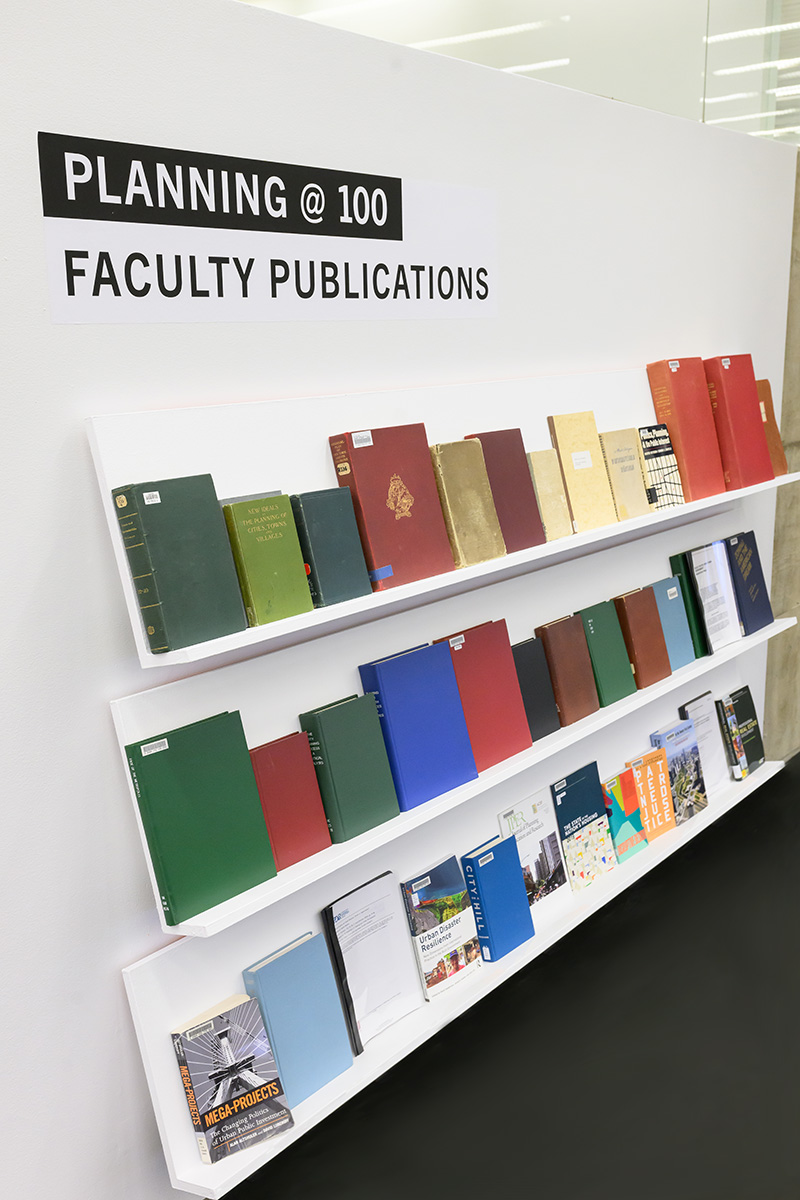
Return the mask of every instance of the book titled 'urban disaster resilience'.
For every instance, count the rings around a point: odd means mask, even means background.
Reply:
[[[480,947],[474,914],[458,859],[453,855],[401,885],[417,960],[427,999],[431,999],[481,968]]]

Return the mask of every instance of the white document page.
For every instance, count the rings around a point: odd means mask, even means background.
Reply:
[[[742,634],[726,548],[721,540],[692,551],[691,556],[693,571],[702,608],[708,638],[713,652],[740,639]]]

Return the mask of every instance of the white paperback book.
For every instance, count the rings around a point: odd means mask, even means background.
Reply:
[[[730,772],[721,733],[714,699],[710,690],[679,707],[679,714],[682,720],[691,719],[694,725],[699,750],[702,773],[706,786],[707,797],[711,798],[730,782]]]
[[[742,632],[726,547],[723,541],[716,541],[710,544],[691,551],[690,558],[707,634],[713,652],[740,639]]]
[[[557,920],[572,903],[572,892],[568,885],[552,799],[549,789],[544,789],[497,814],[502,837],[515,836],[527,894],[537,931]]]

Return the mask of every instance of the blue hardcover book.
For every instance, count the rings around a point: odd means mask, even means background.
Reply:
[[[505,838],[496,837],[461,857],[461,862],[474,915],[483,958],[488,961],[497,961],[534,935],[534,928],[516,841],[514,836]]]
[[[696,657],[679,578],[673,576],[656,582],[651,585],[655,595],[672,672],[695,661]]]
[[[605,801],[596,762],[592,762],[551,785],[567,876],[574,891],[579,891],[589,886],[617,867]]]
[[[400,654],[358,666],[365,693],[372,693],[375,698],[400,808],[405,812],[478,776],[452,662],[449,642],[419,646]]]
[[[750,531],[724,539],[726,546],[743,635],[747,636],[772,623],[774,618],[760,560],[754,532]]]
[[[351,1066],[354,1061],[337,985],[324,936],[308,933],[244,970],[243,978],[247,994],[258,1000],[287,1102],[290,1108],[300,1103]]]

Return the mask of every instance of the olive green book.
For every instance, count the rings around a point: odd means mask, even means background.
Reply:
[[[600,704],[604,707],[636,692],[636,685],[615,605],[610,599],[579,611],[584,628]]]
[[[224,503],[223,511],[249,624],[255,626],[312,610],[314,607],[289,495],[254,496]]]
[[[307,732],[321,795],[333,843],[345,841],[398,815],[399,807],[374,695],[350,696],[299,715],[300,727]]]
[[[573,533],[571,519],[557,452],[554,448],[528,452],[528,459],[536,497],[547,541],[557,540]]]
[[[220,714],[126,746],[127,760],[167,924],[178,924],[275,876],[276,868],[239,712]]]
[[[430,447],[430,451],[436,484],[456,567],[462,567],[483,562],[506,555],[506,549],[485,464],[482,446],[478,439],[466,439],[461,441],[437,444]]]
[[[696,659],[710,654],[710,647],[706,636],[705,627],[699,600],[695,588],[691,569],[687,562],[687,556],[685,552],[670,556],[669,562],[672,573],[679,580],[692,642]]]

